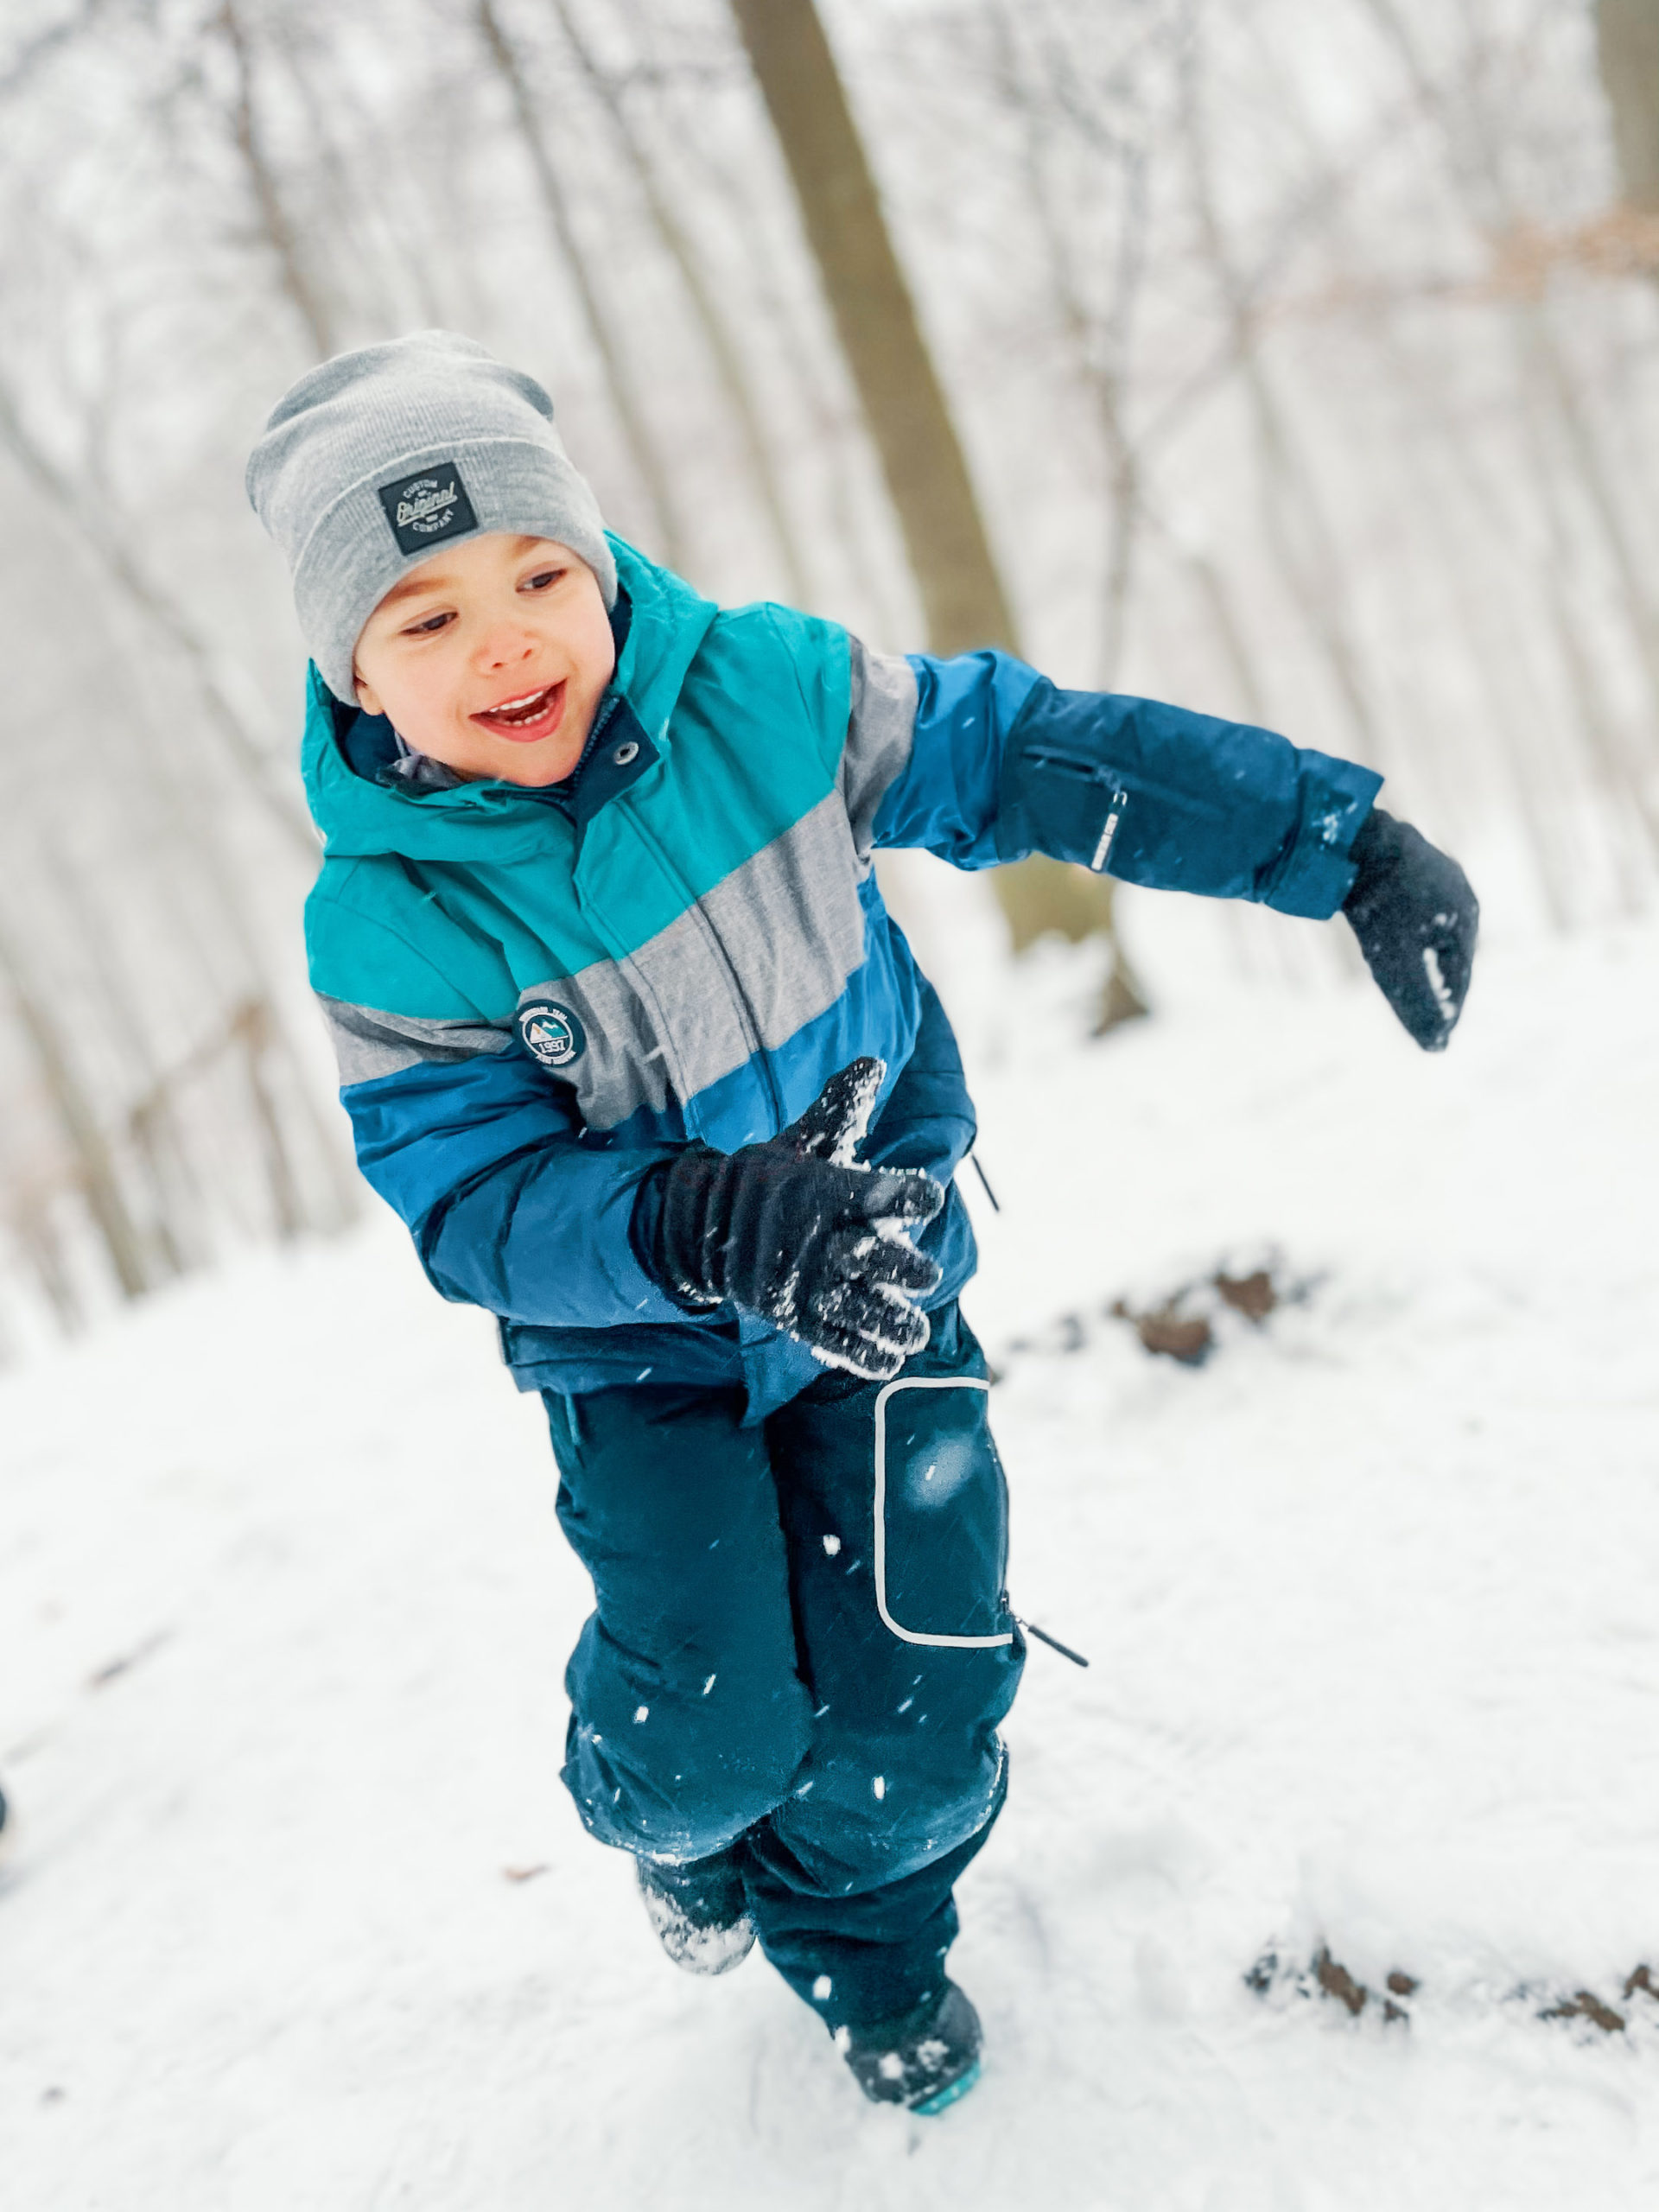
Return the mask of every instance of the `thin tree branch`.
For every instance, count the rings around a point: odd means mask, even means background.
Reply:
[[[604,369],[607,385],[637,473],[652,509],[668,566],[683,574],[690,552],[669,467],[636,387],[625,338],[601,296],[585,251],[576,233],[569,198],[552,157],[540,104],[533,96],[519,54],[504,28],[493,0],[475,0],[474,21],[508,95],[547,213]]]
[[[661,183],[652,156],[613,79],[600,65],[567,0],[553,0],[554,12],[589,86],[605,108],[626,154],[652,223],[681,279],[741,433],[748,470],[783,560],[791,596],[798,605],[810,606],[813,594],[800,542],[789,512],[738,339],[705,274],[700,255]]]
[[[297,798],[279,781],[270,757],[255,742],[214,666],[214,655],[178,602],[141,569],[117,530],[106,519],[92,518],[83,496],[29,432],[10,391],[0,385],[0,448],[9,452],[24,475],[67,522],[82,549],[111,578],[136,612],[188,665],[210,720],[232,762],[270,817],[296,849],[315,861],[317,836]]]
[[[219,22],[234,64],[236,92],[231,112],[232,134],[249,180],[264,237],[277,265],[281,289],[303,326],[317,358],[326,359],[339,349],[332,319],[302,255],[264,142],[254,106],[252,53],[234,0],[222,0]]]

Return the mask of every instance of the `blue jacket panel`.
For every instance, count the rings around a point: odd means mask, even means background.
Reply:
[[[1289,914],[1323,919],[1337,912],[1354,878],[1348,851],[1382,782],[1371,770],[1293,745],[1276,734],[1134,696],[1063,690],[1010,655],[992,651],[944,660],[912,656],[918,693],[911,760],[890,786],[874,819],[876,844],[924,847],[958,866],[975,869],[1041,853],[1149,887],[1255,901]]]

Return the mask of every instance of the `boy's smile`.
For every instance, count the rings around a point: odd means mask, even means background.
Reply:
[[[616,658],[609,618],[594,572],[569,549],[550,540],[491,532],[454,543],[405,575],[379,602],[358,641],[354,658],[355,690],[364,711],[386,716],[406,744],[469,779],[494,779],[534,788],[560,781],[575,770]]]
[[[567,685],[563,680],[474,715],[474,721],[517,743],[537,742],[552,734],[562,720]]]

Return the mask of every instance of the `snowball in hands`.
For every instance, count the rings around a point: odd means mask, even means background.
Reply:
[[[761,1315],[808,1345],[820,1359],[872,1380],[887,1380],[929,1341],[929,1322],[915,1301],[937,1287],[943,1276],[938,1264],[910,1243],[908,1231],[932,1219],[944,1202],[942,1187],[924,1172],[855,1164],[851,1154],[865,1131],[886,1069],[880,1060],[863,1057],[831,1077],[814,1104],[776,1138],[728,1154],[694,1143],[663,1167],[657,1252],[660,1274],[684,1297],[710,1306],[729,1301]]]

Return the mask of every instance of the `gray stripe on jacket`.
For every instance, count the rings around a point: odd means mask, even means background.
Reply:
[[[462,1020],[433,1020],[366,1007],[317,993],[337,1054],[341,1088],[397,1073],[421,1064],[454,1065],[483,1053],[497,1054],[512,1046],[513,1029]]]
[[[864,957],[864,921],[847,817],[840,795],[833,792],[630,955],[537,983],[520,997],[549,996],[577,1014],[586,1034],[586,1051],[561,1074],[575,1089],[583,1120],[594,1129],[612,1128],[643,1107],[661,1112],[671,1091],[684,1105],[761,1049],[774,1050],[835,1002]]]
[[[861,871],[868,868],[873,845],[873,819],[887,791],[909,763],[918,700],[916,672],[904,657],[874,654],[855,638],[851,639],[851,714],[838,779]]]

